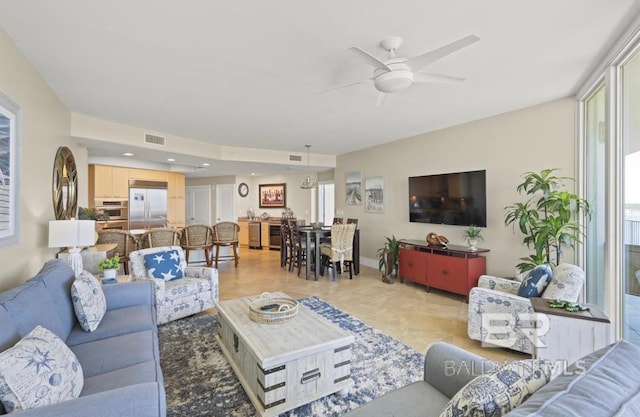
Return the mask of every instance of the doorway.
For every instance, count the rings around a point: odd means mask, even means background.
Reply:
[[[211,225],[211,191],[210,186],[187,186],[185,189],[185,197],[186,223],[187,225],[196,224],[202,224]],[[205,262],[205,258],[204,251],[200,250],[190,252],[190,262]]]

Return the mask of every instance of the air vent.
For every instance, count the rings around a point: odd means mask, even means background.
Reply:
[[[160,136],[149,134],[145,134],[145,143],[164,146],[165,144],[165,138]]]
[[[289,161],[294,161],[301,162],[302,160],[302,156],[300,155],[289,155]]]

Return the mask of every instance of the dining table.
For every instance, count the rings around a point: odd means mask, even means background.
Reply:
[[[301,236],[301,240],[305,241],[307,265],[306,272],[306,280],[310,280],[311,270],[309,267],[312,259],[315,259],[314,266],[315,279],[317,280],[320,273],[320,245],[323,238],[331,237],[331,226],[314,227],[309,225],[297,227],[298,232]],[[354,274],[358,276],[360,264],[359,243],[360,230],[356,229],[354,237],[353,250],[353,260]],[[315,248],[315,257],[312,257],[312,252]],[[315,242],[315,247],[312,248],[311,242]]]
[[[322,238],[331,236],[331,226],[314,227],[309,225],[297,226],[297,230],[301,237],[301,241],[304,240],[305,242],[307,264],[306,271],[306,280],[310,279],[311,270],[309,266],[311,264],[311,260],[315,260],[314,264],[315,268],[315,278],[317,281],[320,271],[320,246]],[[312,247],[312,242],[314,242],[316,246]],[[315,254],[311,253],[315,249]]]

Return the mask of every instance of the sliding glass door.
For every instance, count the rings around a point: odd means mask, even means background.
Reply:
[[[584,103],[584,124],[583,129],[586,152],[585,170],[586,197],[592,209],[592,219],[586,226],[586,236],[585,243],[588,255],[585,262],[585,268],[587,272],[587,301],[593,303],[604,309],[605,291],[605,242],[606,238],[605,227],[605,172],[606,168],[605,157],[606,126],[605,121],[605,84],[601,83]]]
[[[623,338],[640,344],[640,54],[635,52],[620,68],[621,92],[621,102],[620,121],[622,140],[622,189],[623,247],[622,272],[623,310],[622,315],[624,324],[623,331]]]

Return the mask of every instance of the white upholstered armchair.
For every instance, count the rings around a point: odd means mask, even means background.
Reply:
[[[521,282],[493,276],[484,275],[479,278],[478,286],[472,289],[469,296],[468,313],[468,336],[472,339],[481,341],[491,345],[497,345],[502,346],[525,353],[533,353],[532,337],[533,333],[533,309],[529,299],[517,295]],[[542,298],[577,302],[585,282],[585,272],[576,265],[566,264],[561,264],[553,270],[551,281],[542,294]]]
[[[133,280],[148,280],[153,282],[155,286],[156,296],[157,322],[161,324],[197,313],[215,307],[219,295],[218,272],[217,268],[187,266],[184,250],[179,246],[149,248],[136,251],[130,253],[131,273]],[[181,271],[184,276],[178,279],[155,278],[150,275],[151,264],[145,263],[145,255],[151,255],[155,256],[177,251],[176,265]]]

